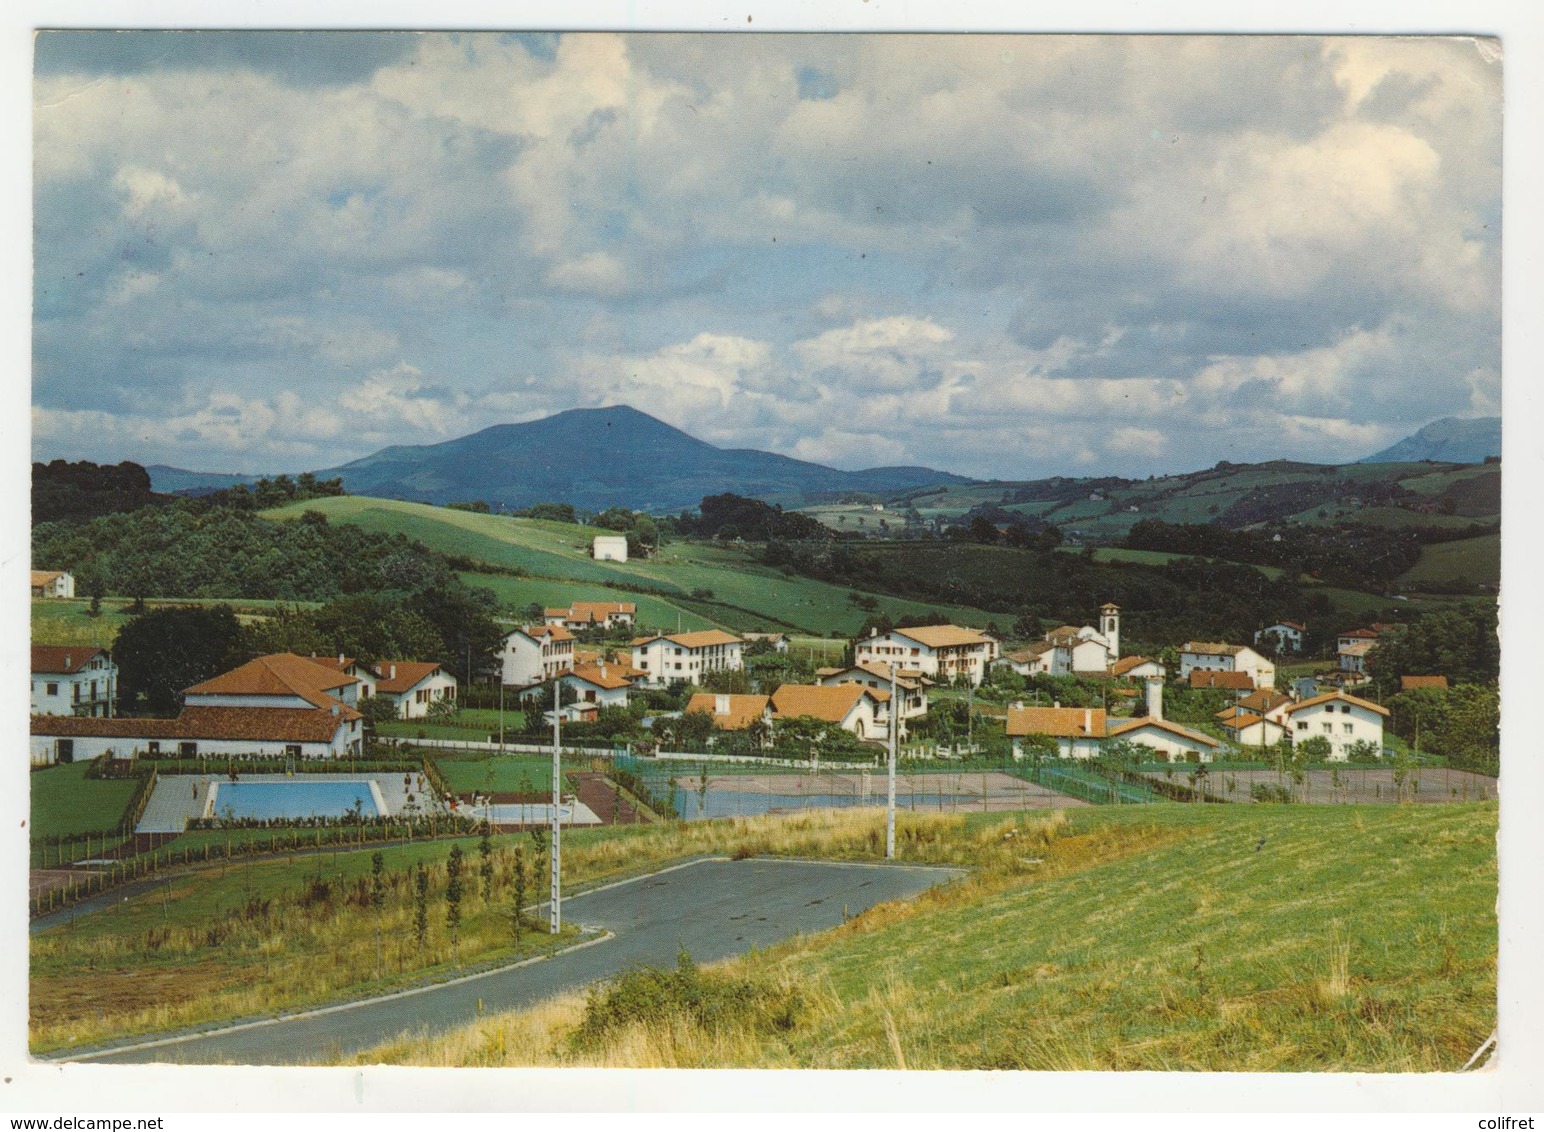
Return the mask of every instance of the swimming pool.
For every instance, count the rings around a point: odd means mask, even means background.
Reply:
[[[380,816],[381,810],[374,784],[368,780],[315,782],[298,781],[211,783],[211,795],[205,813],[206,817],[246,819],[342,818],[357,806],[361,815],[368,818]]]

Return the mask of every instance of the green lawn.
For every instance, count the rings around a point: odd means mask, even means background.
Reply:
[[[633,602],[637,607],[636,625],[640,631],[664,629],[674,633],[678,627],[687,631],[721,627],[717,621],[701,616],[682,602],[622,589],[613,589],[591,583],[566,582],[549,578],[516,577],[465,572],[460,575],[465,584],[491,589],[496,595],[502,607],[518,616],[532,602],[548,607],[567,607],[576,601],[616,601]]]
[[[29,776],[31,791],[31,833],[34,838],[75,835],[86,832],[114,829],[122,819],[138,783],[136,779],[89,780],[84,776],[89,764],[82,762],[54,766],[34,771]]]
[[[482,759],[459,759],[437,755],[436,762],[453,790],[462,793],[491,790],[499,793],[528,791],[551,792],[551,755],[510,754]],[[589,770],[590,759],[569,757],[563,760],[564,774],[576,770]]]

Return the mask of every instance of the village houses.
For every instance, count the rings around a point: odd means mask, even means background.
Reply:
[[[1254,635],[1253,644],[1270,649],[1274,641],[1274,651],[1285,653],[1301,653],[1307,630],[1305,624],[1284,620],[1258,630]]]
[[[626,708],[633,683],[617,666],[602,662],[594,664],[580,665],[559,677],[563,686],[574,690],[579,703],[593,705],[598,709],[614,707]]]
[[[550,626],[560,626],[572,632],[598,628],[613,629],[633,626],[636,616],[636,604],[632,602],[581,601],[572,603],[569,608],[545,608],[543,621]]]
[[[744,730],[759,722],[770,731],[772,719],[771,701],[769,696],[748,694],[697,693],[692,695],[685,709],[685,713],[704,713],[711,717],[714,727],[720,730],[735,731]]]
[[[1181,647],[1179,679],[1188,679],[1193,670],[1247,673],[1254,688],[1275,686],[1275,665],[1251,647],[1225,643],[1189,641]]]
[[[925,715],[928,709],[927,689],[934,683],[918,671],[897,669],[894,682],[898,716],[902,721],[918,718]],[[891,689],[891,676],[887,668],[871,664],[858,664],[844,668],[821,668],[816,671],[816,684],[829,686],[845,683],[858,683],[873,689],[889,693]]]
[[[75,594],[75,585],[73,576],[67,572],[31,570],[31,593],[34,598],[73,598]]]
[[[362,751],[362,717],[354,705],[358,702],[358,680],[333,668],[291,653],[263,656],[185,690],[183,711],[174,719],[33,716],[31,720],[31,759],[33,766],[86,760],[105,755],[126,759],[138,755],[174,754],[184,758],[232,756],[263,758],[343,758]]]
[[[858,665],[876,665],[887,670],[892,662],[899,669],[913,670],[940,682],[950,682],[962,676],[973,685],[980,685],[991,662],[998,656],[999,646],[996,639],[978,630],[951,625],[937,625],[893,629],[881,635],[876,629],[855,644],[854,659]]]
[[[833,685],[782,685],[770,696],[774,720],[808,717],[823,722],[834,724],[850,732],[861,740],[879,740],[887,737],[889,725],[889,693],[854,683],[844,683]]]

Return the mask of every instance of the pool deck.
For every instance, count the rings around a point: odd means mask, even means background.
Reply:
[[[218,803],[218,786],[230,780],[224,775],[168,775],[160,778],[135,829],[136,833],[182,833],[189,822],[205,816],[212,785]],[[373,784],[372,795],[388,816],[401,816],[410,793],[421,812],[444,812],[444,808],[420,774],[409,775],[409,786],[404,786],[404,775],[396,773],[321,773],[242,775],[238,781],[244,783],[316,783],[337,782]]]

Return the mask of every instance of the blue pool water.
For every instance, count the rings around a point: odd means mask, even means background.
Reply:
[[[284,782],[253,782],[219,783],[215,799],[213,816],[260,819],[319,817],[341,818],[357,805],[365,818],[379,816],[368,782],[318,782],[288,781]]]

